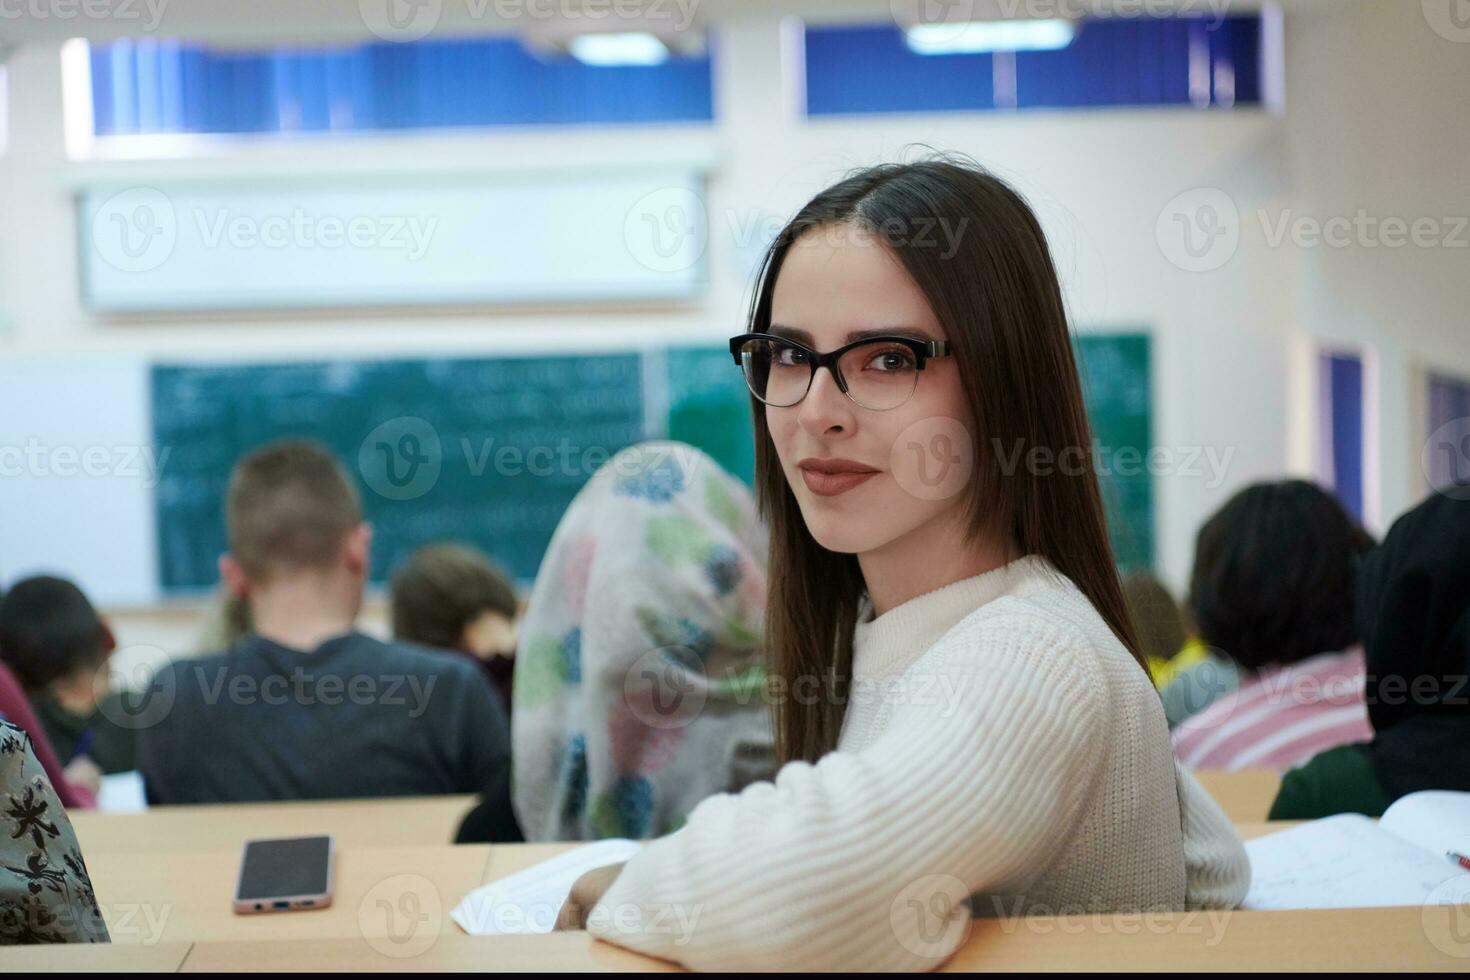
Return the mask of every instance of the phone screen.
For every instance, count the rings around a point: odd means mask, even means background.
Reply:
[[[330,838],[326,836],[252,841],[245,846],[237,899],[243,901],[292,896],[325,894],[328,889]]]

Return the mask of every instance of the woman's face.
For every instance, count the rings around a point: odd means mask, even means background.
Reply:
[[[819,369],[804,399],[790,408],[765,407],[765,418],[787,480],[796,497],[808,528],[818,544],[833,552],[861,554],[884,547],[939,519],[954,520],[965,504],[973,460],[973,424],[954,357],[929,359],[908,402],[885,412],[863,408],[841,391],[829,369]],[[812,229],[797,239],[787,254],[773,290],[770,331],[825,353],[852,342],[856,333],[878,331],[929,340],[947,339],[926,299],[894,254],[873,235],[846,224]],[[866,476],[824,477],[821,471],[840,459],[873,472]]]

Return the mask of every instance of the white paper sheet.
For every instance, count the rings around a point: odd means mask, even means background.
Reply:
[[[1414,905],[1470,901],[1470,873],[1460,869],[1442,855],[1405,841],[1361,814],[1341,814],[1245,842],[1252,868],[1252,884],[1243,907],[1250,909],[1342,908]]]
[[[1379,822],[1384,830],[1438,855],[1451,851],[1470,856],[1470,793],[1449,791],[1421,791],[1401,798],[1385,811]]]
[[[504,878],[479,887],[466,896],[450,913],[455,921],[470,935],[491,935],[521,933],[550,933],[554,927],[557,915],[577,878],[595,868],[626,861],[642,848],[639,842],[616,838],[588,844]]]
[[[140,772],[134,770],[102,776],[98,794],[98,811],[109,813],[133,813],[147,811],[147,805],[143,780]]]

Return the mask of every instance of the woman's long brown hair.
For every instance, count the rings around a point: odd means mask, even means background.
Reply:
[[[968,541],[999,529],[1020,554],[1042,555],[1076,584],[1147,673],[1125,602],[1109,542],[1094,464],[1092,441],[1057,275],[1040,225],[1025,201],[1007,184],[971,163],[945,158],[865,168],[817,195],[781,230],[761,265],[749,317],[750,332],[769,332],[774,286],[790,246],[806,231],[845,223],[868,231],[890,248],[927,298],[949,340],[976,425],[975,470],[969,500]],[[836,746],[846,704],[854,628],[864,583],[855,555],[827,551],[810,535],[780,464],[765,421],[765,407],[752,398],[756,435],[756,480],[759,505],[772,533],[766,629],[774,679],[780,686],[774,706],[779,761],[815,761]],[[1035,447],[1079,453],[1084,465],[1059,466],[1044,474],[1022,464],[1007,470],[1001,459],[1020,460]]]

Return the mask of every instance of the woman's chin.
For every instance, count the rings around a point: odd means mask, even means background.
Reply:
[[[850,518],[845,521],[838,519],[831,520],[815,519],[807,517],[807,526],[814,540],[823,548],[829,551],[847,554],[858,554],[871,550],[881,544],[871,532],[863,533],[863,529],[856,527]]]

